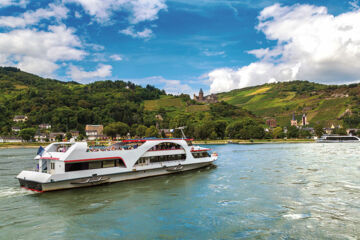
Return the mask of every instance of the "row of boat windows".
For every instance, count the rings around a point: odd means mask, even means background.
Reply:
[[[153,151],[166,150],[173,150],[184,149],[181,146],[181,145],[174,143],[168,142],[164,142],[166,143],[161,143],[149,149],[149,151]]]
[[[331,136],[327,136],[327,137],[323,139],[327,140],[331,140],[340,141],[355,140],[359,140],[358,138],[354,137],[343,137]]]
[[[139,158],[139,159],[137,162],[137,164],[156,163],[159,162],[174,161],[181,160],[185,160],[186,158],[186,154],[177,154],[175,155],[165,155],[161,156],[143,157]]]
[[[125,166],[124,162],[120,159],[114,159],[116,160],[112,160],[94,161],[88,162],[70,163],[66,163],[65,166],[65,172],[76,171],[82,170],[97,169],[103,168],[118,167],[125,167]]]
[[[210,154],[208,152],[204,151],[202,152],[192,152],[193,157],[195,158],[199,158],[210,157]]]

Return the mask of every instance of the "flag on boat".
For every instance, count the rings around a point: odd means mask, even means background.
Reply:
[[[41,155],[44,153],[45,149],[41,146],[40,146],[37,152],[37,155],[43,156]]]

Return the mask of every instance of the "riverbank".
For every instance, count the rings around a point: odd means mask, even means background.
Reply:
[[[30,143],[0,143],[0,149],[3,148],[37,148],[42,145],[43,146],[45,146],[49,144],[50,143],[42,143],[32,142]]]
[[[213,145],[218,144],[263,144],[268,143],[266,144],[272,143],[276,144],[277,143],[313,143],[316,141],[312,139],[271,139],[251,140],[246,140],[234,139],[230,139],[228,140],[194,140],[193,143],[196,144],[209,144]]]

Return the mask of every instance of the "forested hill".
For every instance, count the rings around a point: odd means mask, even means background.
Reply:
[[[291,81],[264,85],[235,90],[228,92],[218,94],[219,100],[250,110],[256,115],[263,118],[275,118],[280,126],[289,126],[292,113],[295,113],[297,120],[300,120],[303,113],[307,114],[308,120],[312,126],[319,124],[324,126],[339,125],[346,127],[360,127],[360,84],[340,85],[326,85],[314,83],[306,81]]]
[[[202,138],[224,138],[225,129],[231,122],[242,119],[250,120],[249,124],[256,125],[262,124],[262,120],[257,118],[250,112],[241,108],[224,103],[208,105],[199,104],[190,99],[189,95],[172,96],[152,86],[141,87],[130,82],[118,81],[100,81],[88,84],[81,84],[74,82],[66,82],[50,79],[46,79],[19,70],[11,67],[0,67],[0,135],[10,135],[12,126],[20,125],[21,129],[28,128],[37,128],[38,124],[47,123],[52,125],[51,131],[64,131],[77,130],[84,133],[85,124],[101,124],[106,126],[114,122],[122,122],[128,125],[130,131],[135,135],[137,128],[141,129],[153,127],[157,124],[159,128],[172,128],[187,125],[186,133],[191,137]],[[24,123],[14,123],[12,118],[16,115],[26,115],[29,119]]]
[[[110,122],[119,121],[129,124],[136,123],[146,123],[147,116],[142,107],[144,100],[156,99],[166,93],[152,86],[142,87],[129,82],[117,81],[101,81],[89,84],[81,84],[74,82],[64,82],[56,80],[42,78],[38,76],[27,73],[11,67],[4,67],[0,69],[0,125],[4,128],[8,128],[13,124],[12,120],[15,115],[26,115],[29,119],[26,124],[30,126],[43,123],[52,123],[54,130],[63,131],[74,129],[84,129],[85,124],[106,124]],[[3,133],[7,129],[2,129]]]

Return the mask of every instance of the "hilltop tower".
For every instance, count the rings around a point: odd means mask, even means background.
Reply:
[[[200,101],[204,100],[204,94],[202,88],[200,88],[199,95],[199,99]]]
[[[203,93],[202,87],[199,92],[199,94],[197,97],[195,93],[194,95],[194,100],[198,102],[205,103],[214,103],[218,102],[217,97],[215,94],[211,94],[211,95],[204,96],[204,91]]]
[[[293,113],[292,116],[291,122],[291,126],[296,126],[297,128],[297,121],[295,117],[295,113]]]

